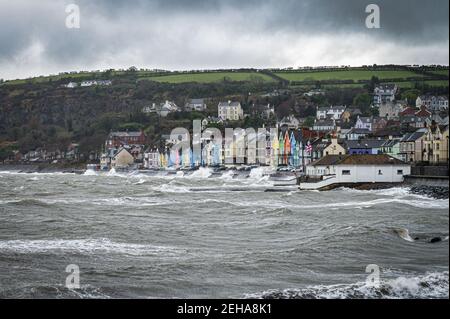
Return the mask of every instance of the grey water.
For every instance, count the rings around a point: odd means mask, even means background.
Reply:
[[[55,173],[42,174],[34,173],[0,172],[0,298],[449,298],[449,200],[438,200],[409,193],[407,188],[367,191],[342,189],[326,192],[308,192],[292,190],[280,192],[266,192],[273,185],[257,168],[248,178],[236,179],[226,173],[221,177],[212,177],[208,170],[198,171],[189,176],[182,173],[166,176],[149,176],[141,174],[94,173],[83,175]],[[77,265],[80,270],[80,289],[66,289],[67,265]],[[366,284],[368,265],[378,265],[382,285],[375,287]],[[430,243],[430,239],[439,236],[440,242]]]

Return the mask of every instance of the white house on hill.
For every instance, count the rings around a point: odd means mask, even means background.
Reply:
[[[398,88],[396,84],[384,84],[376,87],[375,86],[374,93],[374,97],[373,104],[375,107],[379,107],[382,103],[390,102],[394,102],[396,94],[398,90]]]
[[[235,102],[230,101],[226,102],[220,102],[218,106],[218,117],[224,121],[228,120],[229,121],[235,121],[242,120],[244,117],[243,109],[242,108],[240,102]]]

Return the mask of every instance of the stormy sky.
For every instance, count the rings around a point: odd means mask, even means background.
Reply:
[[[0,78],[12,79],[70,71],[136,67],[141,68],[179,70],[248,67],[286,67],[334,65],[394,64],[449,64],[449,0],[221,0],[0,0]],[[372,3],[378,4],[381,11],[381,29],[366,29],[366,6]],[[80,29],[66,29],[66,6],[73,3],[80,7]]]

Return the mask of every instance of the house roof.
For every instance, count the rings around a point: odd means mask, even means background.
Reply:
[[[122,137],[120,138],[127,137],[140,137],[143,133],[140,131],[133,131],[129,132],[112,132],[110,133],[110,137]]]
[[[399,143],[401,141],[398,139],[389,139],[391,140],[386,140],[384,144],[381,146],[386,147],[391,147]]]
[[[338,162],[338,165],[404,165],[404,162],[396,158],[390,156],[386,154],[370,155],[369,154],[357,155],[349,155],[345,157],[345,158]]]
[[[370,123],[372,122],[372,118],[368,117],[359,117],[359,120],[364,123]]]
[[[390,90],[396,89],[397,87],[397,85],[395,84],[383,84],[376,86],[376,88],[375,89]]]
[[[126,152],[131,156],[130,152],[126,149],[126,148],[122,147],[120,148],[114,153],[113,158],[116,158],[120,153],[125,152]]]
[[[401,142],[413,142],[417,140],[423,136],[427,131],[427,129],[421,129],[419,130],[415,131],[417,132],[410,133],[404,134],[406,135],[402,138]]]
[[[416,113],[416,109],[415,109],[411,107],[408,107],[400,113],[401,116],[412,115],[414,115]]]
[[[361,141],[355,140],[350,140],[346,141],[346,144],[349,149],[368,149],[379,148],[387,141],[383,139],[377,140],[371,140],[365,139],[367,140],[359,140]]]
[[[415,123],[417,122],[422,123],[426,120],[422,117],[419,117],[415,115],[406,115],[408,116],[404,116],[401,120],[401,123]]]
[[[351,134],[369,134],[372,132],[368,129],[356,128],[352,128],[350,132],[348,133]]]
[[[402,136],[402,134],[400,130],[400,128],[382,128],[384,129],[377,130],[373,135],[377,137],[381,137],[390,136],[398,137]]]
[[[240,106],[240,102],[233,102],[227,101],[229,102],[221,102],[219,103],[219,107],[236,107]]]
[[[204,104],[204,99],[202,98],[198,98],[200,99],[191,99],[187,102],[190,104]]]
[[[420,110],[414,114],[417,116],[422,117],[427,117],[431,116],[431,112],[428,111],[425,106],[422,106]]]
[[[328,166],[337,164],[339,162],[347,156],[349,155],[327,155],[316,161],[308,165],[313,166]]]
[[[314,126],[320,126],[329,127],[329,126],[333,127],[335,126],[335,122],[334,121],[330,119],[325,119],[327,120],[317,120],[314,124]]]
[[[347,106],[332,106],[331,105],[330,110],[339,111],[343,111],[341,112],[345,111],[346,107]]]
[[[374,155],[364,154],[363,155],[357,154],[350,155],[328,155],[310,164],[310,166],[319,166],[342,165],[404,165],[405,163],[400,160],[385,154]]]
[[[348,111],[353,115],[361,115],[362,113],[360,109],[356,108],[354,109],[347,109],[347,111]]]

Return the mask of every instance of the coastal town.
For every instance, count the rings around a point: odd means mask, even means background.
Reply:
[[[314,315],[331,308],[315,306],[313,300],[449,300],[449,112],[449,1],[324,1],[146,0],[132,1],[0,0],[0,181],[0,299],[8,300],[110,300],[103,306],[114,310],[114,300],[145,300],[145,310],[173,317],[297,317],[310,302]],[[412,301],[401,313],[416,313]],[[387,309],[372,303],[384,317]],[[14,301],[11,309],[21,310]]]
[[[359,108],[343,105],[331,105],[327,107],[316,107],[313,121],[297,117],[292,114],[277,119],[276,110],[277,106],[272,104],[252,105],[249,114],[245,113],[240,101],[220,101],[217,106],[217,117],[210,116],[199,119],[202,131],[211,127],[223,127],[252,116],[275,123],[275,127],[249,128],[235,128],[231,139],[220,139],[211,134],[198,134],[196,141],[191,130],[179,135],[161,134],[158,145],[149,145],[144,130],[111,131],[102,148],[102,152],[90,154],[88,169],[100,171],[121,170],[193,170],[203,166],[218,169],[243,169],[262,166],[272,168],[276,171],[289,171],[301,176],[318,177],[323,185],[323,178],[336,177],[336,171],[343,173],[338,182],[351,181],[344,175],[352,175],[348,169],[337,170],[336,165],[354,164],[367,166],[360,171],[378,172],[361,179],[350,179],[354,182],[362,181],[401,182],[404,175],[411,175],[411,165],[417,174],[423,174],[427,167],[448,168],[449,132],[448,98],[444,96],[420,95],[414,102],[397,99],[398,88],[394,83],[374,87],[371,106],[373,116],[364,116]],[[71,144],[65,152],[40,149],[23,154],[17,152],[5,162],[34,163],[79,160],[78,144]],[[188,100],[182,109],[171,100],[145,107],[141,110],[143,114],[155,114],[162,119],[173,113],[194,111],[200,114],[208,109],[208,99],[197,98]],[[79,86],[98,85],[111,85],[107,82],[85,81]],[[389,169],[389,173],[382,172],[381,167],[392,164],[399,169]],[[310,96],[323,94],[322,90],[314,90],[304,94]],[[177,148],[177,144],[187,142],[189,147]],[[77,86],[70,83],[66,87],[71,88]]]

